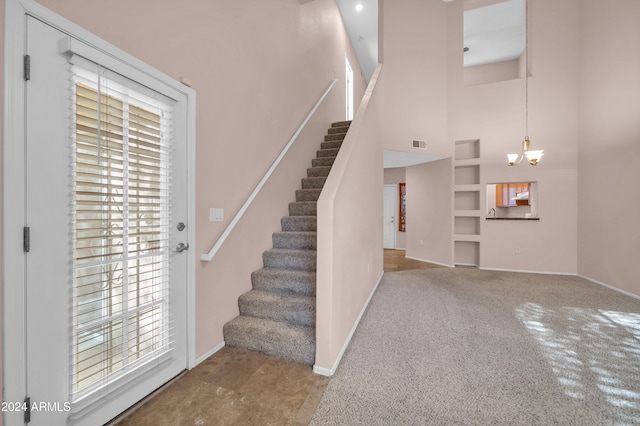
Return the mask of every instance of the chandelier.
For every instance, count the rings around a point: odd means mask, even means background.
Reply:
[[[529,55],[529,44],[528,23],[529,17],[528,0],[525,0],[525,35],[526,39],[525,44],[525,137],[522,143],[522,154],[507,154],[508,162],[509,166],[513,166],[519,164],[525,157],[532,166],[537,165],[545,152],[542,150],[530,150],[530,140],[528,134],[528,87],[529,67],[528,63]]]

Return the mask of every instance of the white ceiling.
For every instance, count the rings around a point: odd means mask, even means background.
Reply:
[[[343,19],[353,47],[358,58],[365,79],[368,83],[377,65],[378,59],[378,0],[336,0]],[[356,8],[360,3],[363,9],[359,12]]]
[[[469,51],[464,54],[464,66],[470,66],[480,65],[516,59],[520,57],[526,47],[525,15],[525,0],[509,0],[492,5],[464,11],[464,47],[468,47]]]

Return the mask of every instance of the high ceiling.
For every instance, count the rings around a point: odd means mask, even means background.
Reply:
[[[378,60],[378,0],[336,0],[343,19],[353,47],[357,56],[366,81],[369,81],[376,67]]]
[[[464,11],[464,47],[470,48],[464,55],[464,66],[473,66],[505,61],[519,58],[523,52],[526,44],[525,17],[525,0],[510,0],[487,6]]]
[[[465,11],[464,16],[464,46],[470,49],[464,54],[464,66],[473,66],[519,58],[526,46],[525,23],[525,0],[496,0],[495,4]],[[357,56],[366,81],[370,80],[378,61],[378,0],[336,0],[354,49]],[[412,154],[400,155],[395,152],[385,151],[385,167],[401,167],[435,160],[440,158],[416,154],[416,158],[411,158]],[[455,0],[442,0],[448,3]]]
[[[524,50],[526,42],[525,29],[525,0],[511,0],[503,1],[497,0],[495,4],[465,11],[464,16],[464,47],[468,47],[469,51],[464,54],[464,66],[473,66],[514,59],[518,58]],[[336,0],[365,78],[368,82],[378,62],[378,0]],[[454,0],[442,0],[449,3]]]

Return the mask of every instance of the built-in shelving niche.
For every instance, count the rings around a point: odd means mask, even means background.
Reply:
[[[455,142],[455,154],[453,163],[454,185],[453,190],[454,228],[453,232],[454,252],[454,261],[455,265],[479,266],[480,254],[480,229],[481,225],[480,216],[481,201],[480,172],[480,140],[464,140]]]

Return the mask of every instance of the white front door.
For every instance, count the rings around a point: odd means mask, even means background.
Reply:
[[[397,205],[397,190],[396,185],[384,185],[384,208],[383,231],[383,248],[388,249],[396,249],[396,227],[395,218]]]
[[[186,130],[186,114],[180,106],[184,99],[171,99],[91,60],[60,51],[60,41],[70,37],[35,18],[27,17],[27,53],[30,59],[30,79],[26,83],[26,136],[25,140],[26,218],[29,246],[25,253],[25,300],[26,390],[30,411],[30,425],[103,424],[187,368],[187,251],[175,250],[179,243],[187,244],[187,234],[179,223],[187,224],[187,146],[182,136]]]

